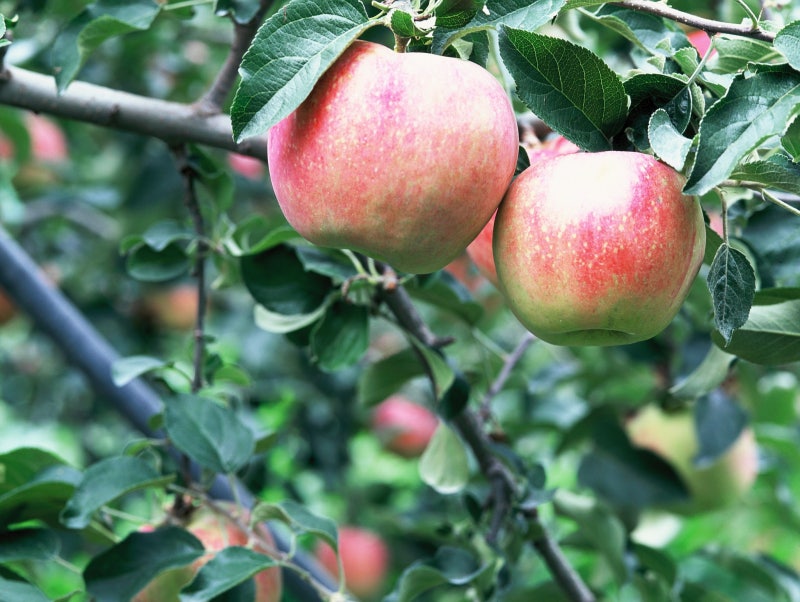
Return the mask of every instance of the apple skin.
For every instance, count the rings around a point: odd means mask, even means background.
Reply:
[[[298,109],[271,129],[268,135],[268,165],[274,191],[286,219],[304,238],[320,246],[351,249],[391,264],[396,269],[411,273],[429,273],[442,268],[458,256],[485,225],[501,201],[515,171],[519,138],[514,112],[505,90],[489,72],[467,61],[423,53],[399,54],[373,42],[355,41],[327,71]]]
[[[389,549],[381,537],[370,530],[350,525],[339,527],[338,534],[339,548],[347,589],[358,598],[375,599],[382,591],[389,567],[390,561]],[[315,549],[315,555],[320,564],[332,575],[338,577],[338,565],[336,553],[327,543],[320,541]]]
[[[752,487],[758,472],[758,451],[753,431],[747,427],[726,452],[711,466],[700,468],[694,467],[692,461],[699,449],[693,414],[688,410],[666,413],[655,405],[645,407],[626,423],[626,431],[633,444],[654,452],[670,463],[684,482],[690,494],[690,501],[673,506],[671,510],[685,514],[692,514],[719,509],[736,501]]]
[[[435,414],[423,406],[400,395],[395,395],[388,398],[375,407],[372,416],[372,429],[379,437],[389,451],[406,458],[414,458],[420,456],[424,451],[440,422]]]
[[[467,253],[479,272],[491,282],[494,286],[499,288],[497,273],[493,253],[493,234],[496,212],[467,248]],[[578,146],[560,135],[545,141],[537,148],[528,150],[528,157],[531,164],[546,158],[563,154],[569,154],[581,151]]]
[[[237,153],[230,153],[228,156],[228,163],[232,170],[245,178],[253,180],[259,179],[263,176],[265,169],[264,163],[259,159]]]
[[[186,527],[192,533],[202,542],[208,553],[190,565],[163,572],[134,597],[133,602],[178,602],[180,590],[190,581],[201,567],[213,557],[214,553],[230,546],[246,546],[248,542],[248,535],[229,522],[227,518],[213,512],[210,508],[203,506],[195,511]],[[280,602],[282,593],[282,577],[279,567],[271,567],[255,575],[256,597],[254,602]],[[266,528],[261,528],[260,535],[272,544],[273,538]],[[224,507],[232,513],[236,512],[236,505],[223,503]],[[143,526],[140,531],[153,531],[152,526]]]
[[[700,57],[704,56],[711,44],[711,39],[708,33],[702,30],[695,30],[687,33],[687,37],[692,45],[697,51]]]
[[[493,250],[501,289],[511,310],[528,330],[543,340],[556,345],[622,345],[649,339],[664,329],[679,310],[702,263],[705,245],[705,226],[699,202],[681,193],[685,178],[651,156],[640,153],[609,151],[562,155],[535,162],[513,182],[502,204],[495,221]]]

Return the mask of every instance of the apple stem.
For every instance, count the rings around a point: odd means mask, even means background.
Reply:
[[[395,53],[405,53],[411,38],[400,36],[394,33],[394,41],[395,39],[394,48]]]

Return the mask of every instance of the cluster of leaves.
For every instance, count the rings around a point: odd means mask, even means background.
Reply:
[[[160,385],[165,409],[150,423],[160,436],[79,470],[42,449],[22,448],[1,455],[0,524],[14,526],[0,532],[0,588],[20,601],[48,599],[34,583],[32,564],[61,559],[64,529],[105,545],[81,561],[79,592],[60,593],[64,599],[89,595],[104,601],[127,598],[156,574],[197,558],[199,542],[176,528],[132,535],[117,513],[145,493],[209,487],[215,474],[245,476],[257,459],[279,472],[280,442],[291,450],[291,433],[252,428],[252,412],[236,401],[290,368],[274,359],[298,348],[314,367],[289,376],[292,406],[324,405],[344,417],[422,382],[443,423],[418,467],[421,480],[408,487],[421,502],[410,509],[419,546],[400,572],[391,600],[413,600],[436,588],[484,599],[566,599],[530,551],[541,539],[534,517],[540,512],[566,533],[561,542],[594,589],[611,599],[686,600],[798,600],[800,579],[788,565],[795,551],[752,555],[752,540],[740,549],[695,549],[712,537],[678,540],[667,550],[633,535],[642,511],[686,498],[686,488],[668,464],[631,446],[620,424],[620,415],[659,396],[673,405],[692,402],[701,443],[696,463],[710,463],[723,454],[747,425],[746,406],[772,459],[760,494],[770,508],[739,515],[760,527],[790,523],[790,540],[800,522],[790,503],[798,496],[794,399],[800,389],[790,371],[779,372],[790,384],[772,383],[768,366],[800,360],[796,230],[784,199],[800,194],[796,116],[800,110],[798,25],[759,24],[776,42],[726,35],[714,36],[714,55],[699,56],[675,22],[620,6],[585,0],[435,1],[419,12],[417,3],[389,3],[372,11],[359,0],[294,1],[275,5],[241,64],[241,82],[231,108],[232,131],[238,140],[261,134],[300,104],[320,76],[352,41],[388,25],[413,51],[447,53],[500,69],[520,104],[587,151],[632,150],[652,153],[687,176],[687,193],[700,195],[707,209],[722,204],[727,225],[724,239],[709,233],[704,286],[696,287],[673,328],[652,342],[603,355],[591,350],[555,351],[541,344],[526,358],[492,406],[498,431],[490,449],[515,478],[510,520],[491,538],[491,491],[470,466],[466,441],[455,432],[458,419],[490,386],[521,330],[505,313],[490,310],[496,293],[470,292],[446,272],[411,278],[349,252],[314,248],[303,241],[276,216],[254,217],[239,206],[241,189],[212,154],[190,148],[190,166],[202,185],[201,207],[209,231],[200,236],[175,215],[126,227],[121,246],[131,278],[148,283],[168,282],[187,274],[208,252],[221,289],[245,291],[257,305],[253,320],[263,331],[284,336],[270,354],[246,349],[240,334],[204,338],[203,392],[190,392],[191,368],[148,350],[115,363],[114,378],[121,387],[146,374]],[[56,84],[65,91],[104,41],[127,33],[157,31],[160,18],[192,18],[184,3],[98,0],[65,16],[54,46]],[[257,506],[253,519],[281,522],[295,536],[311,535],[336,545],[336,525],[309,512],[317,496],[310,466],[300,480],[285,466],[286,489],[300,501]],[[191,600],[210,599],[274,562],[264,557],[240,558],[235,550],[207,568],[185,594]],[[445,355],[386,307],[399,286],[422,308],[432,327],[457,336]],[[257,14],[257,0],[216,0],[213,11],[243,24]],[[367,362],[375,328],[388,322],[402,333],[394,350]],[[373,469],[364,486],[377,508],[402,497],[397,488],[378,481]],[[192,479],[160,451],[163,439],[200,469]],[[311,419],[303,432],[312,447],[331,434]],[[358,400],[338,407],[318,391],[326,386]],[[445,497],[449,512],[435,512],[426,486]],[[352,493],[341,488],[327,497],[338,511]],[[686,531],[713,529],[715,518],[687,523]],[[350,507],[350,513],[380,516],[380,510]],[[379,449],[366,443],[370,461],[382,461]],[[736,397],[731,393],[732,366],[738,362]],[[653,371],[668,373],[669,384],[658,383]],[[563,37],[541,33],[555,23]],[[4,190],[15,187],[10,175],[3,178]],[[307,454],[320,464],[325,453]],[[300,388],[311,377],[318,387]],[[334,480],[347,478],[341,465]],[[353,432],[340,434],[344,447]]]

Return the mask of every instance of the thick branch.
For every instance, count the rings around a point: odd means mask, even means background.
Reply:
[[[735,24],[719,21],[704,18],[669,7],[665,2],[647,0],[624,0],[619,2],[611,2],[610,4],[654,15],[672,20],[697,29],[701,29],[710,33],[724,33],[749,37],[773,43],[776,34],[762,30],[757,24]]]
[[[262,159],[266,156],[266,138],[251,138],[237,145],[234,141],[229,116],[224,114],[201,116],[193,106],[140,96],[78,81],[72,83],[62,95],[58,95],[52,77],[14,67],[8,67],[0,75],[0,103],[60,117],[131,132],[160,139],[172,146],[188,143],[196,143],[236,152]]]

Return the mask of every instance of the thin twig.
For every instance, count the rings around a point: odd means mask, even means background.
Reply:
[[[672,20],[694,28],[703,30],[710,33],[724,33],[754,38],[773,43],[776,34],[761,29],[757,23],[745,24],[734,24],[701,17],[675,9],[662,2],[647,0],[623,0],[621,1],[608,3],[613,5],[651,14]]]
[[[233,18],[234,28],[233,39],[230,51],[223,65],[209,89],[198,101],[195,106],[200,114],[207,115],[220,113],[238,77],[238,70],[244,55],[250,46],[266,13],[272,4],[272,0],[261,0],[259,8],[251,20],[246,23],[240,23]]]
[[[484,422],[488,420],[491,413],[491,402],[502,390],[512,371],[522,358],[529,347],[537,339],[534,335],[527,331],[523,336],[515,349],[507,356],[503,365],[499,373],[486,392],[482,400],[480,410],[480,417]]]

